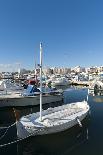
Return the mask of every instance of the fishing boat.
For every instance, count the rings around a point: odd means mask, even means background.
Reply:
[[[39,94],[41,93],[37,92],[28,94],[29,95],[25,94],[23,95],[22,93],[16,92],[7,92],[7,94],[0,94],[0,108],[9,107],[19,107],[34,106],[38,106],[40,103],[40,99]],[[42,98],[43,96],[43,104],[47,104],[57,102],[62,102],[63,100],[63,94],[60,92],[61,93],[57,92],[44,92]]]
[[[41,88],[37,88],[33,85],[28,85],[27,89],[23,90],[8,90],[6,89],[5,91],[1,91],[0,94],[0,107],[16,107],[20,106],[18,107],[31,106],[35,106],[40,104],[40,91],[39,89]],[[42,94],[43,98],[43,102],[41,103],[45,104],[57,102],[61,102],[63,99],[63,91],[52,88],[49,89],[49,88],[42,87],[43,93],[42,91],[43,95]]]
[[[31,106],[35,106],[40,104],[40,91],[39,89],[41,88],[38,88],[32,84],[32,83],[28,85],[27,89],[24,90],[23,88],[17,85],[12,83],[8,80],[1,82],[0,97],[0,108],[7,107],[20,107]],[[47,104],[51,103],[49,104],[56,102],[62,102],[63,100],[63,91],[55,89],[56,88],[50,87],[52,88],[46,87],[42,87],[42,95],[43,93],[42,98],[42,104]]]
[[[82,125],[81,121],[86,117],[90,109],[87,101],[78,102],[69,104],[67,104],[60,106],[52,108],[48,108],[47,110],[42,110],[42,45],[40,42],[40,112],[33,113],[22,117],[18,120],[17,121],[16,125],[17,129],[17,134],[18,138],[26,138],[30,136],[34,136],[39,135],[48,134],[60,132],[70,128],[78,124],[81,126],[83,126]]]
[[[65,77],[57,77],[53,80],[52,81],[52,85],[55,86],[68,86],[70,84],[69,80]]]

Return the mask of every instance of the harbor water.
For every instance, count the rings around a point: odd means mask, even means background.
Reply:
[[[90,106],[90,113],[86,119],[82,122],[83,128],[78,125],[72,128],[62,132],[54,134],[31,137],[30,137],[22,141],[15,143],[2,147],[0,147],[0,155],[9,155],[7,154],[14,155],[70,155],[78,155],[76,154],[83,155],[87,155],[91,154],[96,155],[103,155],[103,122],[102,124],[103,116],[103,97],[100,93],[95,96],[91,94],[90,94],[88,98],[88,102]],[[51,104],[43,105],[43,109],[45,109],[52,106],[58,106],[64,104],[80,101],[86,100],[87,98],[87,92],[88,94],[87,88],[77,88],[71,87],[73,88],[69,88],[64,91],[64,103],[55,103]],[[13,110],[13,108],[4,108],[0,109],[0,127],[8,126],[15,122],[15,116]],[[6,129],[4,128],[5,129],[0,128],[0,146],[6,143],[17,140],[16,139],[16,126],[14,125],[7,131],[5,135],[4,134]],[[34,106],[36,107],[28,107],[23,108],[17,107],[17,109],[20,118],[23,115],[38,111],[39,111],[39,106]]]

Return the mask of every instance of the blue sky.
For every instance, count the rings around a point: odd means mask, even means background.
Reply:
[[[103,65],[103,4],[103,0],[0,0],[0,69],[11,69],[10,65],[17,66],[14,64],[20,63],[22,67],[33,69],[35,62],[39,63],[39,43],[43,41],[43,62],[44,66],[50,66],[71,67],[79,65],[88,67],[96,65],[98,66]]]

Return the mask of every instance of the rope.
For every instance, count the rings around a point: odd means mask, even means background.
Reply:
[[[33,133],[31,134],[30,134],[27,136],[23,138],[18,139],[8,143],[2,144],[1,143],[0,148],[13,144],[21,141],[34,135],[34,133]],[[41,130],[37,130],[36,133],[36,134],[40,131],[45,129],[39,129]],[[9,128],[17,123],[15,121],[15,123],[9,126]],[[3,138],[4,136],[4,135],[7,133],[4,133]],[[7,131],[6,130],[6,132],[7,132]],[[0,138],[1,138],[1,137],[0,136]]]
[[[1,135],[0,140],[4,137],[9,129],[10,128],[15,125],[16,125],[16,122],[7,127],[0,127],[0,129],[6,129],[6,130],[2,136]]]
[[[16,122],[10,125],[11,126],[0,127],[0,130],[12,127],[13,126],[17,123]]]

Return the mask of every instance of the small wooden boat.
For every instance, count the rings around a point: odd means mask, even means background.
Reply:
[[[60,132],[70,128],[77,124],[78,124],[81,126],[82,126],[81,122],[87,115],[89,111],[89,106],[87,102],[87,101],[80,102],[68,104],[57,107],[47,109],[42,111],[42,46],[40,43],[40,112],[30,114],[26,116],[20,117],[22,118],[18,120],[16,124],[17,128],[17,134],[18,138],[26,138],[30,136],[34,136],[39,135],[48,134]]]
[[[20,138],[25,138],[29,136],[41,135],[45,134],[49,134],[63,131],[70,128],[79,123],[79,125],[83,126],[82,125],[81,122],[87,115],[89,111],[89,106],[87,102],[85,101],[81,102],[80,102],[68,104],[53,108],[49,108],[46,110],[42,111],[42,120],[40,120],[40,112],[35,113],[27,115],[28,116],[23,116],[17,123],[17,136]]]

